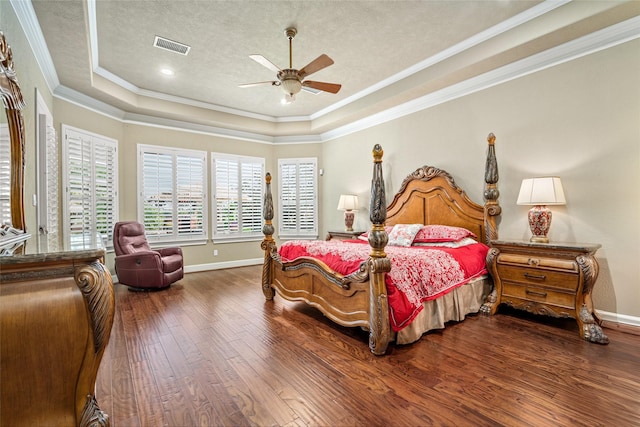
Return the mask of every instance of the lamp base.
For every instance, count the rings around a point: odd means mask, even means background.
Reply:
[[[536,205],[529,210],[528,216],[528,220],[532,236],[530,239],[531,242],[544,243],[550,242],[547,236],[550,226],[552,218],[552,213],[545,205]]]
[[[345,227],[346,231],[351,232],[353,231],[353,226],[355,215],[354,211],[348,210],[344,211]]]
[[[544,236],[533,236],[530,238],[530,242],[539,243],[548,243],[549,241],[548,237]]]

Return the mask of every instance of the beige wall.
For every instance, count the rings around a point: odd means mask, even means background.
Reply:
[[[342,215],[334,209],[341,192],[356,192],[367,205],[372,164],[371,149],[376,142],[384,148],[384,175],[389,201],[407,174],[426,163],[448,170],[475,201],[482,202],[486,137],[489,132],[495,132],[500,176],[500,202],[503,208],[499,237],[522,239],[530,236],[526,218],[528,207],[515,205],[521,179],[551,174],[561,176],[567,200],[567,206],[552,207],[554,216],[550,234],[552,240],[602,243],[597,255],[601,270],[594,291],[594,304],[601,310],[631,316],[640,316],[640,101],[640,41],[636,40],[501,85],[347,136],[323,144],[325,164],[324,189],[322,204],[326,213],[325,222],[330,229],[342,228]],[[368,224],[366,205],[357,215],[357,228]]]
[[[482,201],[484,159],[487,133],[494,132],[498,138],[496,147],[500,170],[499,187],[503,212],[500,228],[501,238],[526,238],[529,233],[526,223],[527,208],[514,204],[522,178],[547,174],[562,176],[568,205],[554,208],[554,220],[550,234],[551,239],[602,243],[597,255],[601,270],[594,293],[595,308],[622,315],[640,317],[640,253],[637,243],[640,237],[640,124],[640,41],[632,41],[369,129],[320,144],[268,145],[187,132],[124,123],[52,97],[29,46],[11,8],[1,5],[0,26],[13,48],[18,75],[28,105],[25,111],[26,143],[26,166],[25,199],[28,203],[35,189],[34,87],[39,89],[53,113],[58,132],[62,123],[117,139],[120,147],[120,218],[135,218],[135,147],[137,143],[165,145],[265,156],[268,170],[277,176],[277,157],[316,156],[325,173],[320,179],[320,232],[343,228],[342,214],[336,210],[339,194],[346,192],[358,194],[363,208],[358,213],[355,226],[362,229],[369,226],[367,209],[371,171],[371,148],[378,142],[385,148],[384,172],[389,199],[408,173],[425,164],[435,165],[449,171],[474,200]],[[221,251],[217,259],[212,256],[214,244],[185,248],[188,266],[257,258],[262,256],[257,242],[237,244],[215,245]],[[35,209],[27,203],[27,223],[30,230],[35,229]],[[112,255],[106,264],[112,268]]]

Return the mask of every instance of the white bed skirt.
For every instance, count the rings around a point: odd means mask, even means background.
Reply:
[[[408,326],[397,332],[395,338],[396,344],[408,344],[417,341],[425,332],[435,329],[443,329],[446,322],[453,321],[462,321],[467,314],[478,312],[492,288],[492,283],[489,276],[483,276],[457,288],[443,296],[434,300],[426,301],[423,304],[424,308]]]

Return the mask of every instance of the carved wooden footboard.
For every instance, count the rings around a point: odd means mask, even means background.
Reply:
[[[479,205],[470,200],[464,191],[457,186],[451,176],[443,170],[426,166],[415,171],[406,178],[388,209],[390,214],[388,219],[382,168],[383,149],[379,144],[373,147],[373,173],[371,185],[370,218],[372,225],[368,239],[371,249],[370,255],[360,266],[359,271],[345,276],[334,271],[321,261],[308,257],[299,258],[290,262],[283,262],[278,253],[277,246],[273,238],[274,230],[272,222],[274,214],[271,187],[271,175],[267,173],[264,200],[264,238],[260,247],[265,251],[262,278],[262,290],[267,300],[272,300],[276,292],[285,299],[295,301],[304,301],[317,308],[330,319],[343,326],[359,326],[369,331],[369,347],[375,355],[385,354],[389,343],[393,338],[390,325],[385,274],[391,270],[391,263],[384,250],[389,238],[383,226],[404,223],[433,223],[466,227],[474,232],[484,242],[497,238],[496,216],[500,214],[496,184],[498,179],[497,166],[493,146],[496,138],[490,133],[485,175],[485,205]]]
[[[381,163],[383,151],[380,145],[376,145],[373,150],[374,163],[371,193],[370,219],[373,225],[368,239],[372,249],[369,259],[361,264],[359,271],[347,276],[342,275],[333,271],[323,263],[312,258],[300,258],[291,262],[283,262],[277,252],[277,247],[273,238],[274,228],[272,224],[273,214],[273,205],[271,189],[271,175],[267,173],[264,206],[264,214],[265,224],[262,229],[265,236],[261,246],[265,253],[262,278],[262,287],[265,297],[269,300],[273,299],[275,291],[286,300],[304,301],[317,308],[333,321],[344,326],[360,326],[369,330],[370,334],[369,345],[372,352],[378,355],[384,354],[390,339],[390,331],[384,274],[390,270],[390,263],[384,251],[388,238],[384,228],[386,216],[386,204]]]

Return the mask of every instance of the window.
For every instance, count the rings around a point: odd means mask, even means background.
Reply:
[[[158,242],[198,241],[203,242],[207,240],[207,212],[206,195],[207,191],[206,166],[206,152],[202,151],[170,148],[145,145],[138,145],[138,187],[139,191],[138,212],[139,221],[144,224],[147,238],[151,243]]]
[[[279,193],[280,197],[279,220],[279,237],[290,238],[302,237],[309,238],[317,238],[318,234],[317,219],[317,158],[301,158],[299,159],[279,159]]]
[[[265,163],[263,158],[230,155],[218,153],[212,153],[212,163],[214,196],[212,204],[214,223],[213,239],[228,240],[237,240],[262,238],[262,200],[263,196]]]
[[[63,135],[63,183],[65,190],[63,208],[65,247],[71,248],[95,237],[98,232],[101,236],[106,247],[112,247],[113,228],[117,220],[118,210],[117,177],[118,179],[117,141],[112,139],[63,125],[62,129]]]

